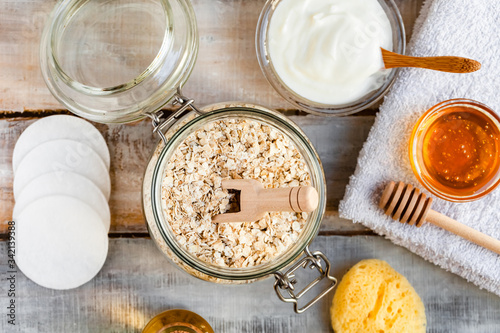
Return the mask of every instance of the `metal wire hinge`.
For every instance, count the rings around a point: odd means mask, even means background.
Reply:
[[[193,111],[201,115],[204,113],[195,106],[193,99],[189,99],[182,95],[181,91],[178,87],[177,92],[173,97],[172,105],[180,107],[171,114],[166,115],[164,111],[162,110],[157,111],[145,114],[152,120],[153,129],[153,133],[157,133],[165,144],[167,143],[167,139],[164,134],[169,128],[181,118],[188,113]]]
[[[304,312],[334,288],[337,283],[337,279],[330,275],[330,263],[324,254],[318,251],[311,253],[308,247],[305,248],[305,257],[293,265],[289,270],[284,273],[278,272],[274,273],[276,280],[274,284],[274,289],[281,301],[294,304],[294,311],[299,314]],[[297,283],[294,272],[300,268],[308,268],[315,269],[319,272],[319,276],[311,282],[302,290],[298,292],[295,292],[295,284]],[[316,285],[326,277],[331,282],[328,287],[310,301],[303,307],[299,309],[298,302],[299,299]],[[283,296],[281,290],[286,290],[289,296],[289,297]]]

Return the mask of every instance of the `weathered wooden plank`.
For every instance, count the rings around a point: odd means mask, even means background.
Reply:
[[[274,294],[272,278],[248,285],[234,286],[217,285],[192,278],[168,262],[149,239],[115,239],[110,241],[110,250],[105,266],[95,279],[83,286],[74,290],[64,291],[49,290],[38,286],[17,271],[15,285],[16,327],[8,326],[5,307],[10,300],[3,291],[0,297],[2,306],[0,328],[2,332],[104,332],[139,332],[148,320],[156,314],[167,309],[182,308],[197,312],[208,320],[216,332],[224,333],[267,332],[278,333],[301,332],[332,332],[329,320],[329,308],[333,294],[329,296],[304,314],[300,315],[294,314],[291,305],[280,302]],[[333,275],[340,277],[353,265],[361,259],[376,258],[385,260],[398,271],[407,277],[421,297],[426,307],[429,333],[446,332],[497,332],[500,319],[500,298],[476,287],[457,276],[440,269],[406,250],[376,236],[358,236],[354,237],[320,236],[313,242],[311,249],[323,251],[332,261]],[[0,263],[0,277],[4,292],[7,288],[7,267],[3,259]],[[6,241],[0,243],[0,253],[6,253]],[[299,271],[297,275],[299,280],[304,277]]]
[[[272,88],[266,81],[259,68],[255,54],[254,37],[258,17],[265,0],[224,0],[215,2],[210,0],[194,0],[193,4],[197,18],[200,38],[200,49],[197,64],[185,88],[185,94],[197,100],[201,104],[209,104],[226,100],[243,100],[257,103],[280,109],[291,108]],[[41,76],[39,65],[39,41],[44,24],[56,1],[30,0],[16,1],[8,0],[0,3],[0,112],[11,112],[29,110],[43,110],[62,109],[61,105],[52,97]],[[406,26],[407,36],[411,33],[412,27],[423,0],[396,0]]]
[[[109,146],[111,158],[111,172],[112,192],[110,200],[112,219],[111,232],[147,232],[141,208],[141,187],[143,174],[151,153],[157,141],[151,130],[151,125],[147,120],[129,125],[109,125],[96,124],[97,128],[101,131]],[[366,138],[373,121],[373,116],[363,116],[335,118],[325,122],[323,118],[308,116],[292,116],[291,119],[297,123],[306,133],[318,151],[326,174],[327,184],[329,218],[325,219],[322,230],[333,231],[338,230],[343,233],[367,229],[340,219],[334,215],[339,201],[343,196],[348,177],[352,174],[356,165],[357,154]],[[11,162],[13,148],[17,139],[24,129],[36,120],[36,118],[6,118],[0,120],[0,233],[4,233],[6,229],[6,221],[10,220],[14,203],[12,189],[13,176]]]
[[[347,235],[345,236],[354,235],[370,235],[374,234],[372,230],[366,227],[359,223],[354,223],[350,220],[340,218],[337,210],[330,210],[325,213],[320,229],[319,234],[322,235]]]

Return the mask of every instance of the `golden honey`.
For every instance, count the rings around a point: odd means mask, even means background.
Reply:
[[[215,333],[207,321],[197,314],[188,310],[178,309],[174,309],[172,310],[168,310],[157,315],[148,322],[142,333]]]
[[[500,164],[500,139],[499,118],[494,112],[477,102],[460,100],[454,104],[452,100],[437,105],[424,114],[415,127],[410,144],[410,154],[413,170],[423,185],[434,194],[442,198],[453,201],[473,200],[489,192],[498,184]]]

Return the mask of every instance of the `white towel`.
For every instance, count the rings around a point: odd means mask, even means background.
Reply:
[[[400,245],[447,270],[459,275],[483,288],[500,296],[500,256],[446,231],[428,223],[419,228],[394,221],[385,216],[377,204],[383,187],[391,180],[406,182],[423,189],[412,172],[408,155],[408,142],[414,124],[425,111],[439,102],[453,98],[468,98],[484,103],[500,114],[500,0],[427,0],[416,23],[407,54],[417,56],[453,55],[471,58],[480,61],[483,67],[477,72],[470,74],[453,74],[421,69],[403,69],[380,109],[368,138],[359,156],[357,168],[346,189],[346,194],[339,207],[340,216],[361,223]],[[479,200],[467,203],[451,203],[434,197],[433,209],[500,240],[500,187],[490,194]]]

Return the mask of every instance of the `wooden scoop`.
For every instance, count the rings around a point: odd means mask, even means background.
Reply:
[[[227,213],[216,215],[211,220],[216,223],[235,222],[251,222],[259,220],[264,217],[265,213],[271,211],[304,212],[312,212],[318,205],[318,194],[315,188],[311,186],[305,186],[265,189],[259,181],[251,179],[230,179],[222,181],[222,188],[227,189],[240,190],[240,211],[233,213]]]
[[[427,198],[425,194],[421,193],[419,189],[415,188],[411,185],[405,185],[402,181],[397,184],[390,182],[386,187],[380,200],[379,207],[385,210],[385,214],[402,223],[406,223],[420,227],[426,221],[451,232],[474,243],[494,252],[500,255],[500,241],[496,239],[478,231],[460,223],[442,214],[430,209],[432,202],[432,198]]]
[[[446,72],[457,73],[468,73],[476,71],[481,68],[481,64],[477,61],[471,59],[453,56],[425,57],[414,57],[398,54],[381,48],[383,61],[386,69],[401,67],[414,67],[423,68]]]

